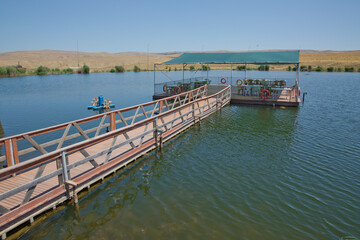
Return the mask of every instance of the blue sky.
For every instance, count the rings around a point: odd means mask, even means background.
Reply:
[[[337,50],[360,50],[360,0],[345,0],[341,1],[327,0],[304,0],[300,1],[284,0],[274,0],[266,1],[262,0],[244,1],[239,0],[205,1],[188,0],[176,1],[155,1],[75,0],[70,1],[40,0],[0,0],[0,20],[1,24],[0,47],[0,52],[6,52],[28,50],[41,50],[46,49],[75,51],[78,40],[80,51],[91,52],[107,52],[114,53],[118,52],[135,51],[146,52],[148,46],[150,52],[235,50],[298,49]]]

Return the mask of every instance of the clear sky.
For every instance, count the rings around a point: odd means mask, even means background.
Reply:
[[[360,0],[303,0],[299,1],[289,0],[217,0],[207,1],[185,0],[175,1],[169,0],[151,1],[135,0],[131,1],[111,0],[64,0],[60,1],[52,0],[0,0],[0,52],[47,49],[76,51],[77,41],[79,42],[79,50],[87,52],[115,52],[137,51],[146,52],[148,47],[150,52],[233,50],[301,49],[332,50],[360,50]]]

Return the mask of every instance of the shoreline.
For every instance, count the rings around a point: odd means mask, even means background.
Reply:
[[[35,74],[37,73],[31,74],[21,74],[13,76],[1,76],[0,74],[0,79],[5,78],[25,77],[30,76],[40,76],[59,75],[63,75],[80,74],[87,75],[87,74],[108,73],[115,73],[115,74],[131,72],[135,72],[136,71],[126,70],[128,71],[120,72],[116,72],[104,71],[100,72],[80,73],[75,73],[77,72],[71,73],[59,73],[39,74]],[[300,71],[300,73],[360,73],[360,71],[310,71]],[[297,72],[295,71],[281,70],[275,69],[267,71],[265,71],[254,69],[247,69],[247,71],[271,72],[275,71],[284,72]],[[220,69],[215,69],[209,70],[209,72],[214,71],[226,71],[226,70],[230,71],[230,69],[222,68],[224,69],[218,68]],[[152,70],[142,70],[136,72],[154,72],[154,70],[150,69]],[[185,71],[195,72],[201,70],[193,70],[185,69]],[[234,72],[245,72],[242,70],[237,70],[233,69]],[[167,71],[170,72],[180,72],[183,70],[174,70],[172,71]],[[165,70],[163,70],[156,70],[156,72],[161,72]]]

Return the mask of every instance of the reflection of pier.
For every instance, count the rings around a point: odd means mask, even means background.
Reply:
[[[59,204],[73,197],[76,203],[78,192],[103,179],[107,176],[126,166],[147,152],[158,147],[162,148],[163,143],[221,108],[230,102],[230,86],[219,86],[215,94],[209,95],[214,89],[208,91],[207,84],[196,89],[163,99],[123,109],[117,110],[39,130],[0,139],[0,147],[4,147],[5,155],[0,157],[0,162],[6,162],[8,167],[0,170],[0,231],[2,238],[6,238],[6,234],[11,230],[25,223],[33,222],[35,217],[45,211],[55,208]]]

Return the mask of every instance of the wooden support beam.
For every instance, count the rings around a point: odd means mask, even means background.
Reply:
[[[130,125],[133,125],[137,116],[138,112],[140,108],[139,106],[136,111],[134,116]]]
[[[145,110],[143,106],[142,105],[140,106],[142,110],[145,117],[145,118],[149,118],[148,117]]]
[[[97,128],[95,135],[95,137],[98,136],[103,125],[104,120],[105,120],[107,115],[104,115],[101,120],[98,127]]]
[[[130,138],[126,132],[123,133],[123,134],[126,139],[127,140],[131,139]],[[134,143],[132,141],[130,142],[129,143],[133,149],[136,147]]]
[[[27,203],[30,199],[37,185],[30,187],[26,193],[24,198],[21,204],[21,205]],[[44,164],[39,167],[37,172],[34,178],[34,180],[35,180],[41,177],[44,171],[47,164]]]
[[[111,149],[115,144],[118,136],[115,136],[113,139],[113,140],[108,152],[107,153],[104,163],[107,163],[109,161],[111,153],[112,153],[112,150]]]
[[[34,148],[41,152],[42,154],[46,154],[48,152],[43,148],[34,140],[29,136],[28,135],[24,135],[24,137],[30,144],[34,146]]]
[[[86,150],[85,149],[81,149],[80,151],[83,156],[86,157],[90,157],[90,156]],[[93,159],[89,160],[89,161],[95,168],[99,166],[97,162]]]
[[[85,139],[89,139],[89,138],[86,134],[76,122],[71,123],[74,125],[79,132]]]
[[[73,124],[68,124],[65,130],[64,131],[62,138],[61,138],[59,143],[56,149],[60,149],[62,146],[71,127],[72,125]]]
[[[12,143],[13,153],[14,159],[14,163],[17,164],[19,163],[19,157],[17,145],[17,140],[14,138],[11,139]]]
[[[126,121],[121,113],[122,112],[118,112],[118,114],[125,125],[125,126],[129,126],[128,125],[127,121]]]

